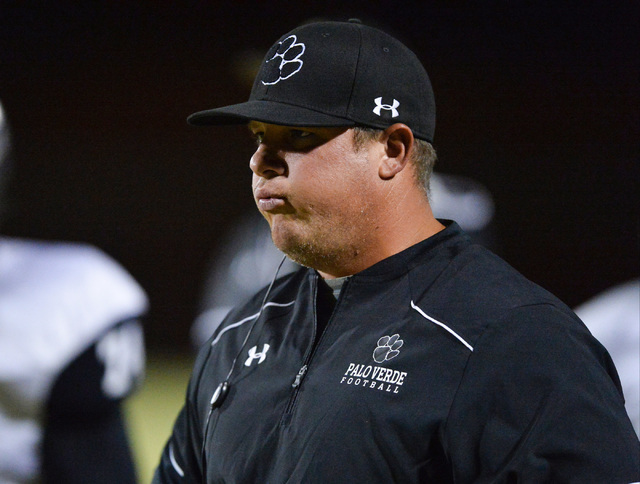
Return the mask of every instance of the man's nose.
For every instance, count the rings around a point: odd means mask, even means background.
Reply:
[[[265,144],[260,144],[251,158],[250,163],[250,167],[255,175],[265,178],[273,178],[273,177],[286,175],[287,169],[286,163],[281,154],[274,150],[268,148]]]

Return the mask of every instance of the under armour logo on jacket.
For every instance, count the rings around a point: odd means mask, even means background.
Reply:
[[[376,106],[373,111],[376,115],[381,116],[381,110],[391,111],[392,118],[398,117],[399,113],[397,109],[400,104],[395,98],[392,105],[388,104],[382,104],[382,96],[374,99]]]
[[[250,348],[248,352],[249,357],[247,359],[244,364],[248,367],[252,364],[254,360],[258,359],[258,364],[261,364],[266,358],[267,353],[270,347],[270,344],[264,344],[261,352],[257,353],[257,346]]]

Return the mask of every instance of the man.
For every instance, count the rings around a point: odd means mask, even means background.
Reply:
[[[157,483],[190,482],[320,482],[324,483],[391,482],[630,482],[638,479],[640,446],[625,411],[619,382],[609,356],[570,309],[482,247],[472,244],[456,223],[433,218],[425,186],[436,157],[432,145],[436,110],[428,76],[415,56],[397,40],[357,22],[323,22],[304,25],[283,36],[267,53],[247,103],[195,113],[188,120],[197,125],[247,123],[258,143],[251,162],[255,203],[269,223],[274,244],[293,260],[307,267],[281,278],[231,311],[199,354],[184,405],[153,480]]]
[[[85,244],[36,240],[3,236],[0,232],[0,484],[50,483],[79,484],[89,483],[137,483],[137,475],[122,412],[123,400],[136,389],[144,374],[145,356],[141,319],[147,311],[148,301],[143,289],[118,263],[98,249]],[[0,186],[8,179],[10,143],[9,129],[0,104]],[[4,190],[0,188],[0,212],[4,209],[3,200]]]

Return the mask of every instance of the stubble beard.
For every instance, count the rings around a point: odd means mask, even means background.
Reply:
[[[286,224],[272,226],[272,239],[277,248],[287,255],[293,261],[301,265],[332,274],[337,270],[344,270],[353,265],[366,244],[367,240],[357,234],[367,233],[359,229],[364,219],[361,219],[360,224],[332,223],[323,225],[320,230],[306,231],[297,227],[287,227]]]

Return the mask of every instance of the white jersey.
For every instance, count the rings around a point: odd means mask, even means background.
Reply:
[[[626,409],[636,432],[640,437],[640,283],[640,279],[635,279],[606,290],[579,306],[575,311],[584,322],[592,333],[605,347],[609,352],[617,368],[624,392]]]
[[[42,437],[43,414],[49,392],[57,377],[70,362],[90,346],[99,341],[96,352],[106,366],[101,388],[114,399],[129,392],[134,379],[139,378],[144,368],[144,349],[140,325],[122,327],[119,335],[107,334],[110,328],[123,321],[138,317],[146,311],[148,302],[145,293],[124,269],[100,250],[84,244],[46,242],[0,237],[0,483],[31,482],[39,473],[38,447]]]

